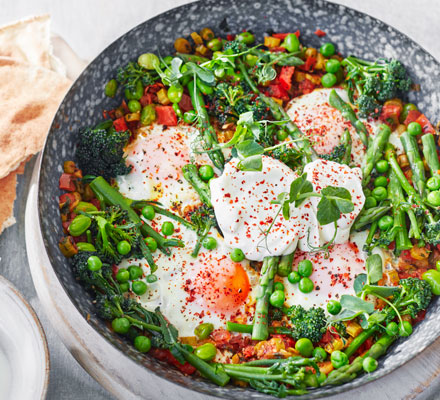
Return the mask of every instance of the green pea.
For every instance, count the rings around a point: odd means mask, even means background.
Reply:
[[[440,189],[440,177],[436,176],[432,176],[434,177],[429,178],[426,183],[427,187],[430,191],[434,191]]]
[[[390,229],[393,226],[394,222],[394,218],[388,215],[385,215],[380,218],[378,222],[378,226],[381,231],[386,231]]]
[[[130,275],[127,269],[124,268],[120,268],[117,273],[116,276],[116,280],[119,282],[126,282],[129,280],[130,276]]]
[[[303,382],[305,386],[309,388],[310,387],[317,388],[319,385],[318,379],[316,374],[310,371],[306,371],[304,376],[304,380]]]
[[[330,73],[334,73],[338,72],[341,67],[341,65],[339,61],[335,59],[330,59],[325,63],[325,67],[326,71]]]
[[[288,277],[287,277],[289,282],[292,284],[296,284],[296,283],[300,282],[301,278],[301,275],[296,271],[291,271],[293,272],[289,273]]]
[[[143,217],[149,220],[153,220],[155,216],[155,211],[154,207],[150,205],[147,205],[143,207],[141,212]]]
[[[216,346],[211,343],[206,343],[194,349],[194,354],[201,359],[205,361],[211,361],[216,356],[217,350]]]
[[[399,120],[402,124],[404,122],[408,115],[409,111],[414,110],[418,110],[417,106],[411,103],[408,103],[403,106],[403,109],[400,115]]]
[[[315,347],[312,354],[314,358],[315,358],[317,362],[322,362],[326,360],[327,356],[327,352],[321,347]]]
[[[301,338],[296,342],[295,347],[295,349],[304,357],[310,357],[312,356],[314,347],[310,339],[306,338]]]
[[[298,38],[294,33],[287,35],[281,45],[281,47],[286,48],[287,51],[291,53],[299,51],[300,47],[300,43]]]
[[[314,285],[313,281],[309,278],[307,277],[303,277],[299,282],[299,290],[303,293],[309,293],[314,290]]]
[[[132,284],[132,291],[139,296],[144,294],[147,290],[147,286],[145,282],[141,281],[134,281]]]
[[[103,264],[102,263],[101,259],[97,256],[90,256],[87,261],[88,267],[89,270],[93,271],[97,271],[101,269]]]
[[[379,160],[376,164],[376,168],[377,172],[381,173],[385,173],[387,172],[389,168],[389,164],[387,160]]]
[[[421,125],[417,122],[410,122],[407,128],[408,133],[413,136],[416,136],[421,134],[422,133],[422,129]]]
[[[251,54],[247,54],[245,57],[246,62],[248,66],[252,67],[256,65],[259,59],[259,57]]]
[[[147,126],[152,124],[156,119],[156,113],[154,105],[151,104],[144,107],[141,112],[140,118],[140,122],[142,126]]]
[[[313,270],[313,265],[311,261],[306,259],[301,261],[298,264],[298,273],[303,277],[308,277],[312,274]]]
[[[206,95],[210,95],[213,94],[213,87],[206,84],[202,81],[199,79],[197,79],[197,86],[202,93]]]
[[[440,272],[436,270],[432,269],[431,269],[429,270],[428,270],[422,274],[422,279],[426,281],[430,284],[432,292],[434,295],[439,296],[440,294]]]
[[[328,88],[333,87],[337,82],[337,78],[335,74],[331,73],[325,73],[321,78],[321,83],[323,87]]]
[[[128,292],[128,291],[130,287],[130,286],[128,282],[124,282],[119,284],[119,287],[122,293],[124,293]]]
[[[269,299],[271,305],[274,307],[280,308],[283,307],[285,299],[285,295],[284,291],[280,290],[275,290],[271,295]]]
[[[378,364],[377,360],[372,357],[368,356],[363,360],[362,364],[364,371],[368,373],[374,372],[377,368]]]
[[[222,46],[222,41],[217,38],[213,38],[207,43],[207,47],[212,51],[217,51],[221,50]]]
[[[96,249],[94,245],[90,243],[86,242],[77,242],[76,245],[79,251],[96,252]]]
[[[152,274],[146,276],[146,281],[151,284],[152,283],[156,282],[158,279],[156,275]]]
[[[173,103],[178,103],[181,101],[183,94],[183,88],[184,87],[171,85],[168,89],[167,94],[169,100]]]
[[[403,321],[403,323],[399,323],[399,335],[402,337],[406,337],[411,335],[413,330],[411,323],[408,321]]]
[[[130,326],[130,323],[127,318],[123,317],[119,318],[115,318],[112,322],[112,327],[115,332],[121,334],[127,334],[129,330]]]
[[[427,197],[428,202],[433,206],[438,207],[436,206],[440,206],[440,191],[436,190],[429,193]]]
[[[324,57],[328,58],[335,54],[335,46],[331,43],[324,43],[320,48],[320,52]]]
[[[440,271],[440,260],[436,261],[436,270],[439,271]]]
[[[283,129],[281,129],[277,131],[277,139],[281,142],[285,141],[289,135],[287,131]]]
[[[226,72],[225,68],[219,67],[214,70],[214,74],[216,78],[221,79],[225,76]]]
[[[134,341],[134,345],[137,350],[142,353],[147,353],[151,348],[151,341],[148,337],[141,335],[139,336],[137,336]]]
[[[199,168],[198,172],[201,179],[206,182],[210,180],[210,179],[214,177],[214,171],[212,166],[208,165],[203,165]]]
[[[144,239],[144,241],[151,252],[155,252],[157,249],[158,245],[155,239],[151,237],[148,237]]]
[[[131,265],[133,266],[129,266],[128,269],[130,277],[131,280],[135,280],[143,276],[143,272],[142,268],[136,265]]]
[[[392,321],[386,325],[386,334],[390,336],[397,336],[399,333],[399,328],[396,322]]]
[[[217,240],[214,238],[210,236],[207,236],[209,237],[204,238],[202,242],[203,247],[208,250],[212,250],[216,248],[217,246]]]
[[[81,214],[75,217],[71,222],[68,228],[68,230],[71,235],[76,237],[81,235],[90,227],[91,223],[91,218],[85,215]]]
[[[337,350],[336,350],[331,353],[331,361],[334,368],[337,369],[343,366],[348,364],[349,360],[347,355],[341,351]]]
[[[284,292],[285,288],[283,283],[281,282],[275,282],[274,285],[274,291],[279,290]]]
[[[169,221],[165,221],[167,222],[164,222],[161,228],[162,233],[166,236],[169,236],[173,234],[175,230],[173,223]]]
[[[125,89],[125,97],[129,100],[138,100],[142,97],[144,92],[144,88],[141,81],[137,81],[134,90]]]
[[[384,187],[380,186],[375,188],[374,188],[372,192],[372,196],[378,201],[382,201],[386,199],[387,197],[387,191]]]
[[[203,340],[208,338],[211,333],[213,332],[214,328],[213,324],[211,323],[202,323],[195,328],[194,333],[199,340]]]
[[[185,123],[190,124],[195,123],[197,119],[197,115],[195,111],[194,110],[190,110],[186,112],[185,112],[183,116],[183,119]]]
[[[127,255],[131,250],[131,244],[127,241],[125,240],[121,240],[123,241],[118,242],[117,247],[118,253],[122,255]]]
[[[339,314],[341,311],[342,307],[339,301],[335,300],[330,300],[327,304],[327,310],[330,314],[335,315]]]
[[[372,196],[367,196],[365,200],[365,208],[367,209],[372,208],[376,206],[377,206],[377,202],[376,198]]]
[[[151,53],[144,53],[138,57],[138,64],[144,68],[148,69],[149,70],[153,70],[160,65],[160,63],[159,59],[155,54]]]
[[[114,79],[110,79],[112,80],[108,81],[105,87],[105,95],[108,97],[112,98],[116,95],[117,87],[118,89],[118,84],[116,80]]]
[[[243,33],[238,34],[235,39],[247,45],[253,44],[255,42],[255,38],[253,34],[249,32],[241,32]]]
[[[238,248],[235,248],[231,251],[230,256],[231,260],[235,262],[240,262],[244,260],[245,256],[242,250]]]
[[[317,375],[318,382],[320,386],[326,381],[327,377],[328,376],[324,373],[322,371],[319,375],[318,377]]]
[[[379,176],[375,178],[374,182],[374,186],[377,187],[387,187],[388,183],[388,179],[384,176]]]
[[[130,100],[127,105],[129,109],[130,112],[134,113],[140,111],[142,107],[139,101],[137,100]]]

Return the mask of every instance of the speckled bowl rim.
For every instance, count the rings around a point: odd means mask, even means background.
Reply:
[[[41,358],[44,364],[44,369],[40,372],[43,376],[43,383],[41,393],[39,393],[39,399],[44,400],[46,397],[48,389],[50,377],[50,355],[46,335],[39,319],[36,313],[32,307],[14,285],[8,280],[1,275],[0,276],[0,290],[7,290],[16,303],[20,304],[24,307],[23,312],[26,316],[26,319],[30,326],[33,326],[33,332],[36,340],[39,340],[42,346],[43,352]]]
[[[367,375],[365,374],[358,377],[354,380],[343,385],[337,386],[326,386],[322,388],[311,390],[308,394],[301,396],[295,396],[295,398],[305,399],[320,398],[348,391],[385,376],[406,363],[423,351],[437,339],[440,334],[440,330],[437,336],[431,338],[416,350],[408,353],[400,359],[398,364],[383,366],[374,372]],[[424,48],[407,35],[380,19],[363,12],[356,10],[351,7],[331,2],[327,0],[308,0],[309,3],[315,7],[319,6],[320,4],[330,8],[333,13],[338,9],[344,9],[344,11],[349,11],[358,17],[365,18],[367,17],[385,27],[390,31],[395,33],[400,39],[404,39],[414,44],[426,57],[430,58],[440,71],[440,62]],[[224,393],[219,393],[214,390],[211,392],[206,389],[206,385],[216,389],[216,386],[205,380],[199,381],[190,377],[185,377],[195,382],[190,390],[221,398],[241,398],[244,394],[251,398],[266,399],[273,399],[273,396],[262,394],[249,389],[238,388],[234,386],[226,388]],[[198,1],[190,2],[164,12],[140,23],[116,39],[98,54],[74,82],[63,100],[62,104],[70,95],[74,88],[77,82],[81,80],[86,71],[95,60],[105,53],[107,49],[133,30],[150,21],[154,21],[158,16],[162,18],[185,9],[193,5],[200,4],[204,6],[215,3],[215,0]],[[54,128],[54,121],[45,142],[39,167],[38,176],[38,188],[40,193],[41,187],[41,170],[47,150],[46,147],[49,140],[50,133]],[[147,371],[167,381],[186,388],[185,382],[171,380],[163,376],[160,372],[146,368]],[[63,289],[71,301],[75,304],[66,288],[55,270],[55,274]],[[105,339],[120,351],[123,355],[128,357],[121,348],[108,338],[104,337]],[[40,207],[38,205],[40,226],[43,218]],[[41,233],[46,244],[45,232],[41,228]],[[60,110],[61,104],[53,120],[55,121],[56,117]],[[40,197],[39,195],[36,202],[40,203]],[[417,329],[424,323],[417,324]],[[229,2],[234,3],[234,0],[228,0]],[[294,0],[290,1],[294,4]],[[227,396],[230,392],[231,396]]]

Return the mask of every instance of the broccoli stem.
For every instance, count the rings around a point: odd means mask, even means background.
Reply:
[[[363,370],[363,360],[368,356],[377,359],[384,354],[385,354],[390,345],[397,339],[393,336],[389,336],[385,334],[375,342],[371,348],[362,356],[357,357],[351,364],[342,367],[338,369],[334,370],[329,374],[325,384],[330,385],[339,385],[354,379],[357,375],[357,374]]]
[[[236,323],[228,321],[226,324],[226,328],[228,331],[242,333],[252,333],[253,329],[253,325],[249,324],[244,324]],[[269,326],[268,329],[269,333],[274,334],[281,334],[288,335],[292,336],[293,332],[292,330],[286,327],[275,327]]]
[[[357,117],[350,105],[344,102],[341,97],[337,94],[334,89],[330,92],[329,99],[329,104],[333,107],[340,111],[342,115],[345,119],[349,120],[350,122],[357,132],[363,144],[367,147],[368,145],[368,131],[365,126]]]
[[[256,294],[256,305],[255,314],[252,332],[252,340],[265,340],[269,337],[268,319],[269,298],[273,290],[274,279],[277,269],[278,261],[278,257],[264,257],[263,264],[260,274],[259,286],[258,286]]]
[[[350,133],[348,129],[345,129],[344,132],[341,137],[340,143],[344,146],[345,150],[345,152],[341,162],[343,164],[349,165],[351,161],[352,141],[352,139]]]
[[[382,156],[386,145],[388,143],[391,132],[390,128],[386,124],[381,124],[378,131],[368,145],[364,163],[362,168],[363,180],[363,185],[366,186],[370,179],[372,170],[377,162]]]
[[[409,237],[411,238],[420,239],[421,237],[419,222],[413,210],[411,209],[410,209],[406,211],[410,222],[410,226]]]
[[[379,219],[383,216],[386,215],[391,208],[391,206],[386,205],[382,205],[368,209],[364,209],[358,216],[353,225],[352,230],[357,231],[361,229],[365,226],[371,224]]]
[[[202,56],[197,56],[199,55],[180,53],[176,53],[176,56],[181,59],[184,63],[191,62],[193,62],[199,64],[210,61],[209,59]]]
[[[364,330],[357,336],[356,336],[346,349],[344,351],[345,354],[350,358],[359,348],[363,343],[377,331],[378,327],[378,325],[373,325],[371,328]]]
[[[161,328],[155,325],[149,324],[143,321],[138,318],[133,317],[129,315],[123,314],[122,316],[129,320],[132,324],[137,325],[135,326],[140,325],[145,329],[158,332],[161,332],[162,330]]]
[[[372,243],[374,236],[377,230],[378,224],[378,220],[373,221],[371,224],[367,238],[365,244],[368,246]]]
[[[412,244],[410,240],[409,240],[404,211],[399,208],[401,203],[405,202],[405,198],[402,189],[395,173],[391,170],[389,174],[389,179],[388,192],[393,208],[394,223],[394,227],[399,228],[395,237],[396,249],[400,251],[410,249],[412,248]]]
[[[416,138],[405,131],[400,137],[400,139],[404,148],[409,161],[410,166],[413,174],[412,179],[414,185],[417,189],[420,196],[423,200],[426,196],[426,180],[424,166],[422,159],[421,159],[417,143]]]
[[[196,84],[197,79],[195,76],[188,84],[188,90],[191,97],[192,103],[198,117],[198,123],[199,129],[203,137],[205,150],[211,150],[218,142],[216,132],[210,123],[209,116],[206,109],[202,93],[201,93]],[[208,154],[215,167],[223,171],[225,159],[222,152],[219,148],[208,152]]]
[[[431,134],[426,134],[421,137],[423,148],[423,154],[426,161],[431,172],[431,176],[440,176],[440,168],[439,155],[438,157],[434,136]]]
[[[196,165],[192,164],[188,164],[182,167],[182,172],[184,177],[193,187],[199,195],[203,203],[209,207],[212,207],[210,189],[207,183],[202,180],[199,175]]]
[[[309,141],[295,124],[291,120],[284,108],[276,102],[270,97],[267,96],[260,92],[258,88],[249,76],[246,66],[240,58],[237,58],[237,62],[244,79],[254,93],[258,94],[262,100],[269,108],[275,120],[282,121],[287,121],[283,126],[288,132],[293,139],[300,139],[295,145],[304,153],[303,162],[307,163],[312,161],[314,157],[314,153]]]

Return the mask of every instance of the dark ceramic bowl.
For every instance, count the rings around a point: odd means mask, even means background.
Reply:
[[[73,277],[68,260],[63,257],[58,248],[58,240],[63,234],[59,214],[57,196],[61,194],[58,188],[58,180],[65,160],[74,159],[74,151],[79,128],[94,125],[102,119],[102,109],[112,109],[119,101],[106,98],[103,90],[105,83],[116,75],[117,68],[138,57],[143,52],[155,52],[165,55],[173,52],[173,40],[180,36],[187,37],[192,32],[209,26],[217,34],[222,36],[247,29],[253,31],[261,41],[266,32],[292,32],[300,29],[302,43],[317,47],[327,41],[335,42],[338,51],[345,55],[354,54],[371,59],[382,56],[399,58],[408,67],[413,78],[421,87],[421,91],[411,93],[410,98],[432,120],[439,114],[440,78],[440,65],[432,56],[406,36],[376,19],[348,8],[323,1],[289,0],[242,0],[238,2],[226,0],[208,0],[182,6],[155,17],[134,28],[105,49],[86,69],[73,85],[56,114],[44,150],[41,165],[38,200],[39,216],[45,246],[54,270],[68,295],[84,317],[90,313],[89,323],[107,340],[119,349],[122,353],[145,366],[148,370],[168,380],[199,392],[231,399],[255,398],[260,399],[270,397],[257,392],[231,386],[220,388],[202,379],[184,376],[160,362],[135,351],[131,345],[119,336],[111,332],[103,321],[97,318],[90,297]],[[381,361],[377,370],[368,376],[363,375],[351,382],[339,387],[327,387],[309,392],[308,398],[315,398],[344,391],[385,375],[417,355],[437,338],[440,324],[439,298],[431,306],[424,321],[416,326],[413,334],[408,338],[395,344]],[[318,38],[314,33],[319,28],[327,33],[326,38]]]

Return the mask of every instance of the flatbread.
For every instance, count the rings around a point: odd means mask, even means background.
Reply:
[[[3,230],[13,225],[16,221],[13,214],[13,207],[16,196],[17,175],[23,173],[25,165],[26,161],[22,162],[18,168],[14,171],[10,173],[5,177],[0,180],[0,186],[1,194],[2,198],[0,202],[0,235],[3,231]]]
[[[4,56],[13,58],[19,61],[26,62],[32,65],[39,66],[46,68],[51,69],[51,61],[50,22],[50,15],[41,15],[27,18],[4,26],[0,28],[0,56]]]
[[[41,150],[51,123],[60,103],[71,84],[69,80],[50,70],[23,63],[7,57],[0,57],[0,179],[6,176],[17,168],[22,161]]]

